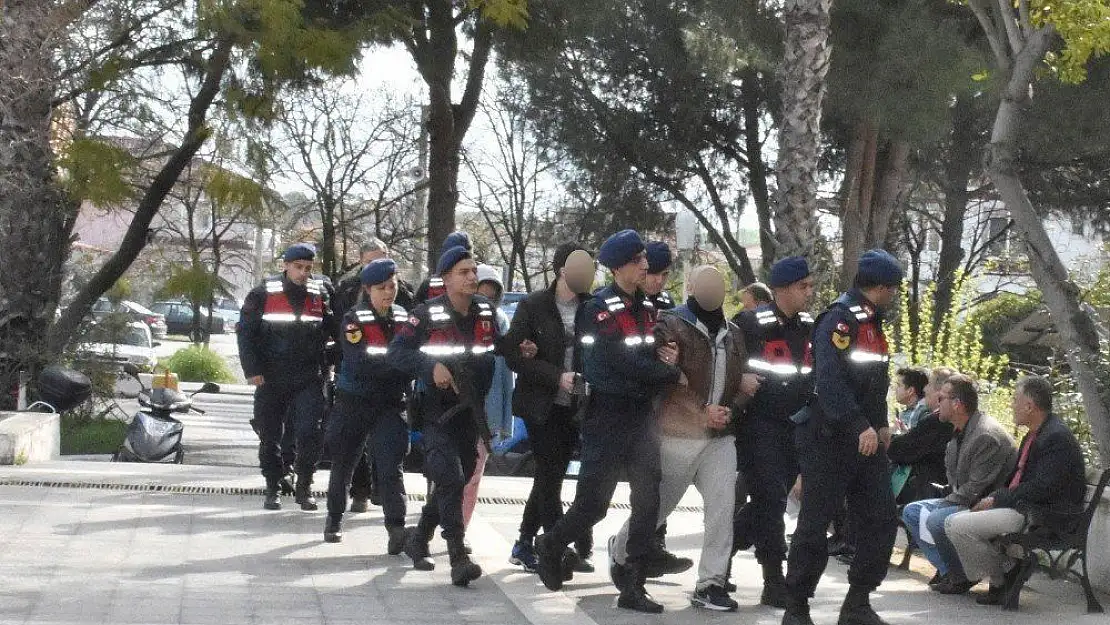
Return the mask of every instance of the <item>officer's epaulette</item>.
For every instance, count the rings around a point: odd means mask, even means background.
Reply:
[[[269,293],[279,293],[283,291],[283,287],[281,279],[277,277],[272,277],[267,279],[264,283],[265,290]]]
[[[615,313],[625,308],[625,303],[621,297],[614,295],[602,299],[606,309],[611,313]]]
[[[803,311],[799,313],[799,318],[801,322],[807,324],[812,325],[815,321],[813,316],[808,312]]]
[[[432,323],[442,323],[449,322],[451,318],[442,304],[434,304],[427,307],[429,318]]]
[[[322,294],[324,282],[320,279],[316,278],[310,278],[306,283],[306,288],[308,292],[313,294],[318,295]]]
[[[479,316],[486,317],[491,317],[493,314],[493,307],[489,302],[485,301],[476,301]]]
[[[857,304],[849,305],[848,310],[853,313],[857,321],[864,321],[868,320],[871,316],[864,307]]]
[[[657,296],[661,302],[672,305],[673,301],[670,294],[666,291],[662,291]]]
[[[359,309],[354,311],[357,320],[362,323],[369,323],[377,321],[377,316],[372,309]]]
[[[757,321],[760,326],[766,326],[780,323],[778,317],[774,310],[767,308],[769,309],[757,309],[755,312],[755,316]]]

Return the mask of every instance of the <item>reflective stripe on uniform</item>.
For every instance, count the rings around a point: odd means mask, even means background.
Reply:
[[[778,364],[759,359],[749,359],[748,364],[750,368],[783,376],[804,375],[809,373],[813,370],[809,367],[799,367],[787,364]]]
[[[593,345],[595,342],[595,337],[591,335],[583,335],[580,339],[580,343],[583,345]]]
[[[369,355],[384,355],[388,352],[388,348],[384,347],[367,347],[365,352]]]
[[[464,354],[466,352],[466,348],[461,346],[441,345],[425,345],[420,347],[421,352],[431,356],[452,356]]]
[[[889,362],[890,358],[889,355],[875,353],[858,350],[853,350],[850,355],[850,359],[854,362],[861,363],[884,363]]]

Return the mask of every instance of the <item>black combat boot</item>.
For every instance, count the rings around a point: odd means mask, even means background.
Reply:
[[[324,541],[328,543],[337,543],[342,541],[343,534],[341,529],[342,519],[342,513],[328,513],[325,521],[324,532]]]
[[[608,542],[609,564],[609,570],[610,578],[616,588],[622,591],[628,579],[628,575],[626,566],[618,563],[615,557],[616,549],[616,535],[610,537]]]
[[[367,498],[357,497],[353,497],[349,510],[352,513],[364,513],[368,512],[369,506]]]
[[[839,616],[838,625],[888,625],[872,608],[869,601],[869,591],[852,585],[849,590]]]
[[[566,578],[567,571],[564,562],[566,546],[557,542],[551,534],[545,533],[535,539],[534,549],[537,560],[537,573],[547,590],[556,591],[561,589]]]
[[[482,574],[481,567],[472,561],[466,551],[462,536],[448,540],[448,550],[451,567],[451,578],[453,586],[466,587],[470,582],[479,578]]]
[[[403,551],[413,562],[414,569],[422,571],[433,571],[436,564],[429,554],[428,544],[434,530],[429,531],[419,525],[413,527],[405,528],[403,538],[404,542]]]
[[[280,485],[278,479],[268,479],[266,487],[264,491],[264,509],[269,510],[281,510],[282,506],[281,501]]]
[[[317,502],[311,493],[312,480],[310,476],[299,475],[296,480],[294,498],[296,503],[300,506],[303,511],[313,511],[318,510]]]
[[[760,602],[762,605],[784,609],[788,607],[790,600],[782,570],[782,562],[771,562],[762,564],[764,584]]]
[[[639,612],[656,614],[663,612],[663,605],[654,601],[650,594],[645,590],[644,583],[646,579],[642,566],[638,563],[626,563],[627,577],[618,599],[618,607]]]
[[[405,529],[403,525],[387,525],[386,530],[388,534],[387,554],[393,556],[399,555],[404,551],[405,541]]]

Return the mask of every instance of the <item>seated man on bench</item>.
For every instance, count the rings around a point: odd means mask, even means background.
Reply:
[[[1086,490],[1085,472],[1081,449],[1075,436],[1059,418],[1052,414],[1052,385],[1046,378],[1028,375],[1017,383],[1013,404],[1015,424],[1028,427],[1029,432],[1021,442],[1017,465],[1006,486],[995,491],[968,511],[949,516],[945,523],[946,534],[955,547],[968,579],[976,580],[990,579],[989,591],[977,601],[982,605],[1000,605],[1006,589],[1017,581],[1022,572],[1016,560],[1003,553],[994,541],[1001,536],[1021,531],[1026,522],[1025,513],[1034,508],[1041,516],[1033,520],[1038,525],[1052,528],[1056,515],[1073,514],[1082,509]]]

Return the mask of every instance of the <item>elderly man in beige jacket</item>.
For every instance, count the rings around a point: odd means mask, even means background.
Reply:
[[[691,484],[697,488],[704,502],[704,533],[697,583],[690,602],[695,606],[718,611],[735,611],[738,606],[725,589],[732,539],[732,518],[735,498],[736,464],[735,439],[732,427],[732,407],[747,402],[740,389],[746,357],[743,338],[736,326],[725,319],[722,308],[725,292],[724,276],[714,267],[703,266],[691,271],[691,295],[685,304],[662,314],[656,329],[658,343],[678,343],[679,367],[688,380],[688,385],[672,385],[667,389],[660,407],[658,421],[661,431],[661,469],[659,523],[663,523],[678,504]],[[611,571],[614,583],[620,586],[629,527],[627,521],[618,534],[610,540]]]

